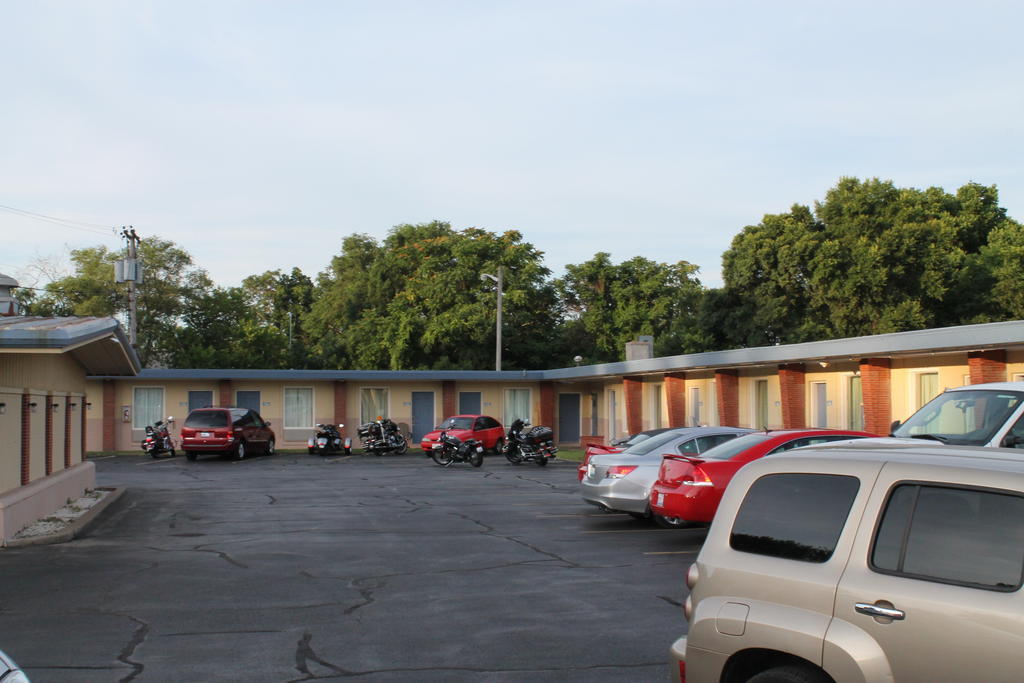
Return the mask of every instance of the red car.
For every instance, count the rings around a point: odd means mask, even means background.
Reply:
[[[421,446],[424,452],[429,455],[432,451],[433,444],[437,442],[441,431],[445,431],[463,441],[470,438],[480,440],[485,450],[496,452],[500,450],[504,443],[505,434],[501,423],[492,417],[484,415],[456,415],[447,418],[433,431],[429,432],[421,438]]]
[[[821,429],[801,429],[757,432],[743,435],[709,450],[699,456],[664,455],[659,473],[658,481],[652,487],[650,496],[651,512],[672,519],[689,522],[710,522],[713,518],[723,494],[732,477],[744,464],[761,457],[801,447],[836,441],[878,436],[860,431]]]
[[[272,456],[275,451],[275,436],[269,422],[265,422],[258,413],[250,409],[236,408],[210,407],[192,410],[187,417],[181,430],[181,447],[189,460],[195,460],[200,453],[218,453],[230,455],[238,459],[242,459],[252,452],[261,452]]]

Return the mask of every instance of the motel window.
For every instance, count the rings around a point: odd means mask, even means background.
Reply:
[[[361,388],[360,419],[361,424],[375,421],[379,417],[385,418],[389,417],[389,412],[388,408],[389,400],[389,390],[386,388]]]
[[[690,396],[688,409],[690,417],[689,420],[690,425],[695,427],[700,425],[701,404],[700,387],[690,387]]]
[[[135,387],[133,399],[133,429],[143,429],[148,425],[154,424],[156,421],[164,419],[164,391],[162,387]]]
[[[284,388],[284,429],[304,429],[313,427],[313,388]]]
[[[768,420],[768,380],[756,380],[755,387],[755,411],[754,428],[758,429],[763,428],[767,428]]]
[[[518,418],[527,422],[531,420],[530,389],[505,389],[504,414],[504,423],[507,427]]]
[[[917,404],[916,408],[920,408],[939,393],[938,386],[938,373],[932,372],[927,373],[920,373],[917,377]]]

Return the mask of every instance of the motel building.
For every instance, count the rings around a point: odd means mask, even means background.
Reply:
[[[140,454],[145,425],[173,416],[172,435],[176,435],[190,409],[215,405],[253,408],[273,425],[278,449],[303,451],[317,423],[343,424],[358,453],[357,425],[381,416],[395,420],[412,439],[411,448],[417,450],[420,437],[451,414],[486,414],[507,425],[517,417],[552,427],[560,447],[574,447],[660,427],[719,425],[760,428],[830,427],[860,429],[883,435],[943,389],[982,382],[1024,380],[1024,320],[655,358],[650,340],[628,343],[624,362],[541,370],[505,371],[427,371],[142,369],[119,324],[113,318],[39,318],[18,316],[8,292],[13,280],[0,278],[0,380],[0,529],[3,539],[96,484],[94,470],[85,453],[122,451]]]

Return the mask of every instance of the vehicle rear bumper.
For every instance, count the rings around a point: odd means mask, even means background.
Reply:
[[[195,452],[221,452],[233,450],[239,441],[235,439],[182,439],[181,446],[181,450]]]
[[[645,514],[649,511],[649,503],[647,491],[643,488],[632,483],[619,480],[615,480],[612,485],[602,484],[594,484],[584,480],[581,484],[581,494],[584,501],[610,511],[618,511]]]

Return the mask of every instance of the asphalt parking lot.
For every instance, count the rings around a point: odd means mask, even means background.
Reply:
[[[195,462],[124,456],[97,459],[98,485],[128,488],[87,536],[64,544],[0,550],[0,647],[13,656],[34,681],[289,681],[350,678],[375,681],[667,681],[667,648],[686,628],[681,610],[686,570],[699,550],[703,530],[664,530],[623,515],[608,515],[580,501],[574,462],[513,466],[493,455],[479,469],[459,464],[444,469],[418,454],[395,457],[279,455],[236,462],[207,456]]]

